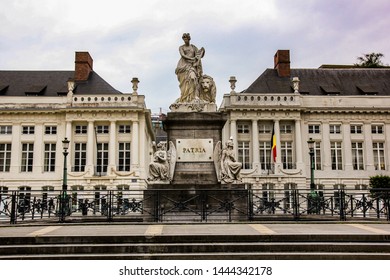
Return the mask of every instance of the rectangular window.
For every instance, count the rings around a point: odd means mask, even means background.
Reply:
[[[297,187],[295,183],[288,183],[284,185],[284,196],[283,203],[284,209],[288,209],[292,207],[293,205],[293,201],[294,195],[293,193],[296,188]]]
[[[240,134],[248,134],[250,133],[250,129],[248,124],[237,124],[237,132]]]
[[[122,134],[127,134],[131,133],[131,126],[129,125],[119,125],[119,127],[118,132]]]
[[[288,124],[284,124],[280,125],[280,133],[283,134],[291,134],[292,132],[292,126]]]
[[[0,134],[12,134],[12,126],[10,125],[6,125],[8,126],[0,126]]]
[[[284,141],[286,142],[281,142],[281,156],[283,167],[283,169],[292,169],[294,168],[293,161],[293,157],[292,142]]]
[[[267,207],[266,202],[269,202],[273,200],[275,196],[274,189],[274,184],[268,183],[266,183],[262,185],[262,199],[263,205],[260,205],[266,209]],[[269,210],[271,210],[270,208]]]
[[[34,148],[34,144],[32,143],[23,143],[22,145],[22,149],[21,168],[21,172],[32,172],[33,170],[33,164]]]
[[[106,175],[107,171],[108,163],[108,151],[109,147],[108,143],[97,143],[97,154],[96,171],[96,175],[100,176],[102,175]]]
[[[75,128],[75,134],[87,134],[87,126],[85,125],[76,125]]]
[[[260,124],[259,127],[259,133],[262,134],[270,134],[272,131],[272,125],[266,124]]]
[[[385,160],[385,156],[384,143],[376,142],[374,142],[373,145],[374,163],[376,171],[377,170],[384,170],[386,169]]]
[[[22,129],[22,134],[34,134],[35,132],[35,127],[33,126],[23,126]]]
[[[314,166],[315,170],[320,170],[322,169],[321,162],[321,143],[319,142],[315,142],[314,145]]]
[[[100,126],[96,126],[96,133],[101,134],[108,134],[109,132],[109,126],[107,125],[98,125]]]
[[[246,141],[239,141],[238,144],[238,161],[242,163],[243,164],[242,168],[245,169],[249,169],[251,168],[250,157],[249,159],[250,151],[250,143]]]
[[[118,166],[118,171],[130,171],[130,146],[131,148],[130,142],[120,142],[119,145],[119,152],[118,161],[119,159]]]
[[[268,141],[263,141],[259,143],[260,160],[261,164],[261,169],[266,170],[270,170],[271,168],[271,143]]]
[[[334,186],[334,198],[333,196],[334,202],[334,206],[336,209],[340,208],[341,196],[341,191],[345,189],[345,185],[341,184],[337,184],[335,185]]]
[[[48,135],[56,135],[57,133],[57,126],[45,126],[45,134]]]
[[[361,142],[353,142],[352,145],[352,159],[353,169],[356,170],[364,170],[363,148],[363,143]]]
[[[56,144],[54,143],[47,143],[45,144],[44,157],[44,171],[47,172],[53,172],[55,171],[56,153]]]
[[[333,124],[331,124],[330,127],[330,134],[341,134],[341,125]]]
[[[0,146],[0,172],[8,172],[10,171],[11,155],[11,149],[12,147],[11,143],[1,143]]]
[[[350,128],[350,133],[353,134],[361,134],[362,132],[362,125],[351,125]]]
[[[383,125],[372,125],[371,128],[372,134],[383,134]]]
[[[85,143],[75,143],[74,156],[74,162],[73,171],[76,172],[81,172],[85,171],[86,161],[86,154],[87,144]]]
[[[309,124],[308,129],[309,134],[319,134],[320,132],[320,125],[310,125]]]
[[[342,170],[343,163],[342,162],[342,151],[341,142],[331,142],[331,154],[332,170]]]

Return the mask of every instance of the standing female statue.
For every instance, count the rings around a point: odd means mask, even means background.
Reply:
[[[188,103],[199,97],[199,81],[202,76],[203,72],[202,68],[201,59],[204,55],[205,51],[203,47],[199,49],[194,45],[190,44],[191,37],[189,33],[184,33],[182,37],[184,45],[180,46],[179,50],[181,57],[177,65],[175,72],[178,78],[180,90],[181,90],[181,97],[175,102],[184,103]]]

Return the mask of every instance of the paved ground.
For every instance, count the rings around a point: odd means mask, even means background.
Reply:
[[[231,235],[267,235],[290,234],[294,235],[305,234],[319,234],[330,235],[334,234],[351,235],[371,234],[375,235],[390,235],[390,223],[380,223],[297,223],[243,223],[241,224],[229,223],[227,224],[63,224],[21,225],[13,226],[1,224],[0,229],[0,237],[12,236],[13,237],[36,236],[120,236],[144,235],[146,236],[169,235]]]

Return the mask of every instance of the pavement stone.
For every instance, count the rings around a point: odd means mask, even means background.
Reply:
[[[143,236],[154,236],[197,235],[201,236],[218,235],[233,235],[237,236],[252,235],[301,235],[305,234],[332,235],[390,235],[390,224],[386,223],[371,223],[367,224],[361,223],[242,223],[210,224],[203,224],[62,224],[22,225],[13,226],[4,224],[0,226],[0,237],[52,236]]]

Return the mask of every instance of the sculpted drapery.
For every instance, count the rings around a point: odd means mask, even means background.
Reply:
[[[175,72],[178,78],[181,95],[177,102],[184,103],[189,103],[195,99],[199,98],[200,83],[203,73],[201,59],[204,55],[205,51],[204,48],[199,49],[194,45],[190,44],[191,37],[189,33],[184,33],[182,37],[185,44],[179,47],[179,52],[181,57],[177,65]]]

